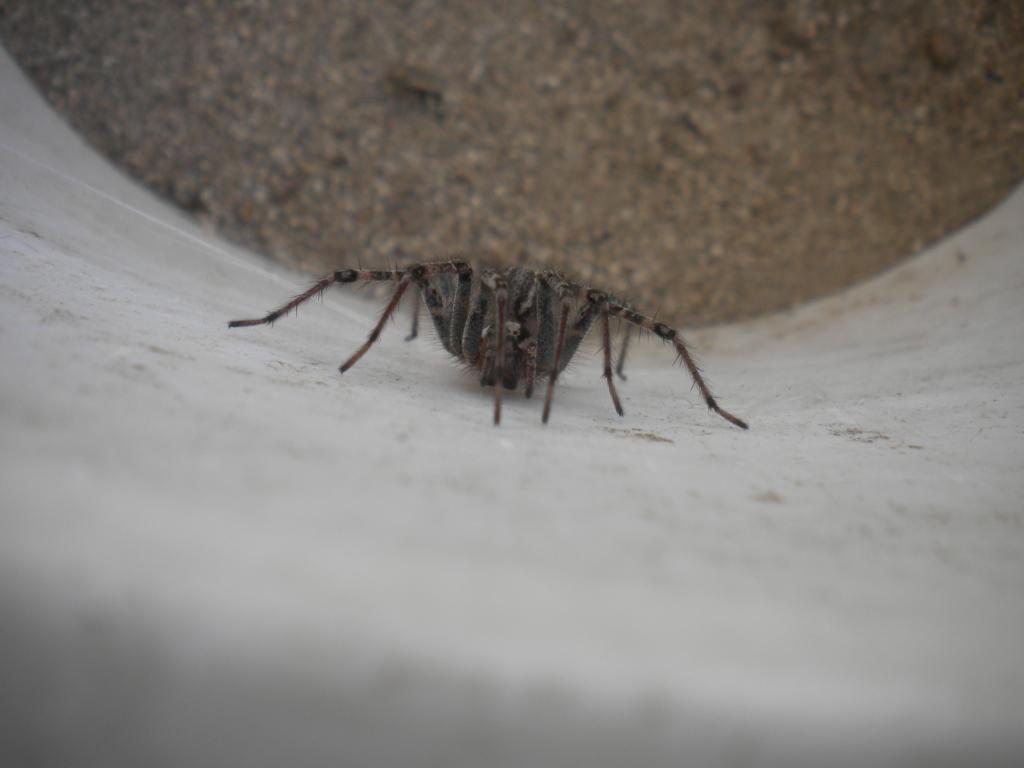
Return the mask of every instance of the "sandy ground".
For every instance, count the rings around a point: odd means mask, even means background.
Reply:
[[[380,307],[342,290],[275,327],[228,332],[224,321],[274,306],[307,280],[209,236],[112,169],[56,120],[5,57],[0,64],[0,394],[0,748],[7,764],[146,765],[968,765],[1021,764],[1024,702],[1024,353],[1024,193],[879,280],[795,312],[691,337],[723,403],[752,423],[745,433],[706,413],[666,348],[637,347],[620,419],[610,408],[596,355],[584,355],[560,385],[551,424],[540,425],[539,402],[510,398],[501,428],[490,425],[490,399],[428,340],[405,344],[403,322],[342,379],[335,367],[363,338]]]
[[[789,3],[742,0],[535,2],[320,0],[295,3],[138,0],[6,0],[0,13],[0,39],[50,99],[88,140],[145,183],[236,240],[306,271],[467,255],[476,260],[565,269],[668,319],[691,326],[751,317],[829,293],[876,273],[990,209],[1024,177],[1024,5],[1003,0],[801,0]]]

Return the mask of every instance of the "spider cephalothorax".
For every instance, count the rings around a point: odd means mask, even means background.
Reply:
[[[480,372],[481,385],[495,387],[494,423],[500,423],[502,390],[523,387],[526,397],[531,397],[538,378],[548,380],[542,420],[548,422],[555,384],[595,320],[600,322],[605,377],[616,412],[624,414],[614,383],[611,359],[610,317],[616,317],[650,332],[673,345],[709,408],[736,426],[747,429],[747,424],[720,407],[710,392],[681,336],[672,328],[638,313],[607,293],[575,283],[552,271],[538,272],[518,267],[476,270],[464,261],[416,264],[401,269],[383,270],[342,269],[320,279],[311,288],[262,318],[231,321],[229,328],[268,324],[335,284],[362,281],[392,281],[398,284],[381,317],[362,346],[339,367],[342,374],[354,365],[376,340],[411,284],[417,289],[411,338],[416,336],[420,301],[426,304],[442,343],[449,353]],[[617,369],[621,377],[625,345]]]

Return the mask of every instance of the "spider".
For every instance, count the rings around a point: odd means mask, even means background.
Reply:
[[[566,367],[596,318],[600,322],[605,377],[614,408],[621,417],[624,413],[612,376],[610,317],[618,317],[673,344],[709,409],[739,428],[748,429],[747,423],[720,407],[707,386],[684,341],[675,329],[638,313],[605,292],[574,283],[554,271],[539,272],[514,266],[502,271],[488,268],[476,270],[464,260],[415,264],[400,269],[382,270],[342,269],[320,279],[307,290],[261,318],[230,321],[229,328],[269,324],[313,297],[317,297],[333,284],[366,281],[386,281],[398,283],[381,316],[364,343],[339,367],[342,374],[351,368],[378,339],[387,320],[393,315],[409,286],[416,285],[412,332],[407,339],[417,337],[420,300],[426,304],[445,350],[480,373],[481,387],[494,386],[494,425],[501,424],[502,389],[517,390],[523,381],[525,397],[531,397],[538,379],[548,381],[541,421],[548,423],[557,377]],[[626,344],[623,345],[616,371],[622,379]]]

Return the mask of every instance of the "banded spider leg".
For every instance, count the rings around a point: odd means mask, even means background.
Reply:
[[[722,408],[712,394],[681,335],[674,328],[638,313],[627,307],[611,300],[603,292],[586,289],[588,299],[606,307],[609,315],[620,317],[630,323],[653,333],[663,340],[672,343],[679,358],[684,364],[709,409],[736,426],[746,430],[750,428],[746,422]],[[611,385],[610,369],[606,367],[605,375]],[[606,353],[606,366],[610,365],[607,351]],[[617,399],[612,389],[613,401]],[[624,351],[620,360],[624,360]]]
[[[436,262],[418,265],[404,269],[380,270],[346,269],[337,271],[322,278],[307,290],[283,305],[260,318],[237,320],[228,323],[229,328],[247,327],[265,324],[272,324],[278,319],[310,299],[320,295],[335,283],[343,284],[361,281],[397,281],[398,285],[393,293],[380,318],[361,347],[339,366],[339,372],[344,373],[354,365],[379,338],[387,321],[395,311],[408,287],[414,282],[422,286],[428,278],[435,275],[457,273],[460,277],[460,287],[465,283],[466,302],[468,299],[468,277],[463,281],[463,275],[471,268],[463,262]],[[427,294],[427,305],[436,316],[435,307],[431,306],[431,295]],[[452,342],[443,336],[447,346]],[[414,323],[413,336],[418,331]]]

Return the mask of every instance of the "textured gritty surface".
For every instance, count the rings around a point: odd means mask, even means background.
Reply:
[[[276,327],[228,332],[224,320],[276,304],[307,281],[202,234],[182,217],[115,173],[56,121],[5,59],[0,59],[0,672],[0,762],[6,765],[575,766],[1020,765],[1024,759],[1024,474],[1024,193],[1019,191],[982,221],[876,281],[790,314],[692,336],[724,403],[752,421],[744,433],[705,412],[663,346],[636,347],[621,420],[610,408],[596,355],[586,356],[561,380],[550,426],[540,426],[539,403],[508,398],[502,428],[490,426],[490,399],[427,339],[406,345],[400,325],[342,379],[335,364],[359,344],[378,311],[378,303],[340,290]]]
[[[702,324],[754,315],[837,289],[895,262],[992,206],[1024,175],[1024,8],[1013,0],[910,0],[766,2],[512,2],[495,5],[476,2],[279,2],[10,0],[0,6],[0,37],[46,94],[88,139],[143,181],[233,237],[308,271],[467,254],[470,258],[563,267],[679,323]]]

